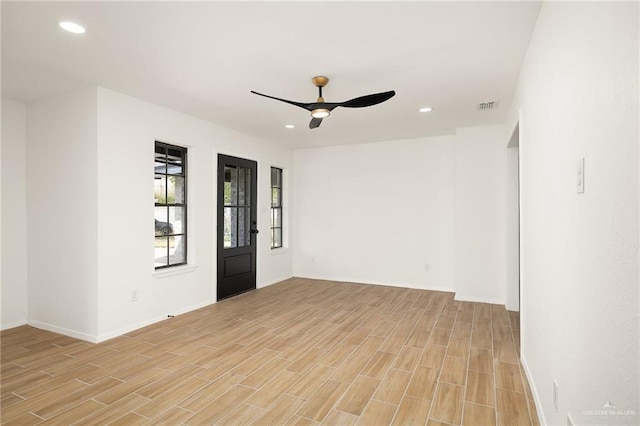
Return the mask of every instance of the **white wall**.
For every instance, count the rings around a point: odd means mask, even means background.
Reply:
[[[517,99],[509,116],[515,118],[520,114],[521,195],[522,209],[522,295],[521,302],[522,358],[534,390],[543,424],[566,424],[568,413],[576,424],[640,424],[639,363],[639,278],[638,255],[639,240],[638,97],[638,2],[545,2],[542,7],[520,77]],[[576,193],[576,162],[582,156],[585,160],[585,193]],[[559,411],[552,406],[552,380],[557,380],[559,391]],[[614,409],[603,407],[610,402]]]
[[[270,215],[270,165],[285,168],[285,177],[291,174],[293,164],[292,151],[147,102],[99,87],[98,92],[98,213],[99,341],[148,323],[215,302],[216,298],[216,209],[217,154],[222,153],[252,159],[258,161],[258,223],[257,286],[261,287],[292,277],[292,253],[290,249],[279,250],[277,255],[271,254],[269,237]],[[156,140],[188,147],[188,181],[189,265],[198,267],[185,273],[166,276],[154,273],[153,251],[154,229],[152,223],[154,204],[152,176],[154,144]],[[291,181],[285,179],[285,226],[290,234]],[[131,292],[135,288],[139,293],[139,301],[131,302]]]
[[[505,304],[506,269],[505,240],[505,197],[506,151],[504,140],[504,129],[502,125],[457,129],[455,148],[455,273],[456,299]]]
[[[27,320],[27,233],[26,180],[26,109],[23,103],[2,98],[2,178],[2,247],[1,328],[4,329],[26,324]]]
[[[296,228],[294,266],[294,275],[300,276],[428,289],[454,290],[453,275],[454,137],[441,137],[300,150],[295,151],[295,220]],[[429,270],[425,271],[425,263],[429,263]]]
[[[506,286],[505,305],[507,310],[515,311],[519,311],[520,307],[520,232],[519,167],[518,128],[515,129],[515,139],[512,139],[516,145],[507,147],[506,172],[506,210],[505,214],[506,218]]]
[[[29,105],[27,109],[27,183],[28,307],[29,323],[39,327],[89,340],[95,335],[97,328],[97,222],[97,131],[96,108],[97,90],[93,88],[43,100]]]
[[[458,129],[455,136],[451,136],[309,149],[295,151],[295,214],[296,234],[294,260],[294,275],[299,276],[456,292],[456,299],[505,304],[505,163],[504,128],[500,125]]]
[[[249,158],[258,161],[258,227],[257,286],[261,287],[292,277],[292,251],[290,246],[272,253],[269,238],[270,216],[270,165],[285,170],[284,225],[288,242],[293,236],[291,225],[293,210],[291,205],[293,156],[290,150],[109,90],[95,87],[35,102],[27,107],[26,196],[20,179],[5,179],[5,173],[24,173],[24,163],[19,162],[20,152],[20,127],[25,128],[24,109],[12,103],[3,113],[3,148],[8,147],[6,161],[11,163],[3,172],[3,219],[15,221],[16,226],[2,226],[11,231],[3,233],[3,264],[12,264],[3,270],[3,309],[2,327],[26,321],[34,326],[91,341],[102,341],[156,321],[216,302],[216,213],[215,209],[217,154],[221,153]],[[188,267],[164,270],[158,274],[154,269],[154,242],[153,154],[156,140],[188,147],[189,247]],[[14,207],[9,207],[5,196],[16,195]],[[138,289],[139,301],[131,302],[131,292]],[[27,219],[19,222],[20,209],[25,210]],[[8,244],[16,247],[16,251],[5,250]]]

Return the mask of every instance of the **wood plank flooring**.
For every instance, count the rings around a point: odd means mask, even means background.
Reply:
[[[305,425],[318,424],[349,425],[539,425],[529,386],[519,363],[519,317],[502,306],[454,301],[452,293],[294,278],[153,325],[100,344],[91,344],[26,326],[1,332],[1,424],[6,425],[164,425],[249,424]]]

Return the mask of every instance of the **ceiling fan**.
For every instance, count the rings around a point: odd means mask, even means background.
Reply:
[[[372,106],[383,102],[389,99],[395,95],[395,91],[391,91],[367,95],[359,97],[343,102],[334,103],[326,102],[322,95],[322,88],[328,84],[329,78],[322,76],[317,76],[312,78],[313,84],[318,87],[319,93],[318,99],[312,103],[304,103],[287,100],[267,95],[253,91],[251,93],[261,96],[291,104],[305,109],[311,112],[312,119],[308,128],[313,129],[319,127],[323,119],[329,116],[332,110],[338,107],[353,108],[358,108]]]

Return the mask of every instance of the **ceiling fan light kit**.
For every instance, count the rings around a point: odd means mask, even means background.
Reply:
[[[324,108],[319,108],[317,109],[316,109],[311,112],[311,116],[315,118],[324,118],[329,116],[330,115],[330,111],[328,109]]]
[[[260,93],[253,91],[250,93],[298,106],[311,112],[312,119],[308,128],[313,129],[319,127],[323,119],[329,116],[332,110],[338,107],[355,108],[359,108],[371,106],[381,103],[389,99],[395,95],[395,91],[390,91],[367,95],[356,98],[343,102],[333,103],[325,102],[322,93],[322,88],[328,84],[329,78],[322,76],[317,76],[312,78],[313,83],[318,89],[319,95],[315,103],[304,103],[287,100]]]

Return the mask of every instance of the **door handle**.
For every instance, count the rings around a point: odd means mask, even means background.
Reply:
[[[255,229],[253,229],[249,232],[251,232],[251,234],[258,234],[259,232],[259,230]]]

